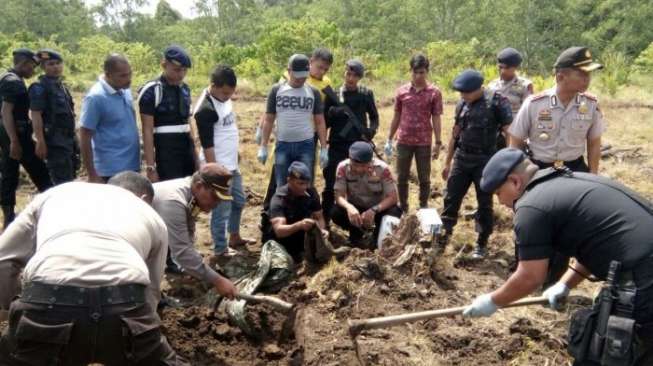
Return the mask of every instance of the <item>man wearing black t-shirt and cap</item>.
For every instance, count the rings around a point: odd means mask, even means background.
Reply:
[[[303,257],[305,233],[316,225],[321,229],[324,236],[328,235],[326,229],[318,192],[311,185],[311,172],[307,165],[298,161],[294,161],[287,170],[287,184],[280,186],[272,198],[268,212],[269,221],[264,223],[262,229],[263,233],[262,242],[274,240],[280,243],[284,247],[297,263],[301,262]]]
[[[566,168],[550,168],[541,170],[518,149],[506,148],[495,154],[485,167],[481,184],[483,190],[496,193],[500,202],[514,211],[514,222],[519,263],[516,272],[497,290],[477,297],[463,315],[474,317],[491,315],[499,308],[515,301],[535,291],[545,280],[551,257],[557,252],[576,259],[559,281],[542,293],[553,307],[584,279],[591,275],[605,281],[613,261],[619,261],[622,267],[615,274],[614,289],[607,328],[596,327],[597,332],[607,337],[599,349],[590,359],[614,358],[630,349],[629,337],[633,337],[634,353],[630,361],[609,364],[630,365],[651,365],[653,361],[653,237],[650,229],[653,225],[653,204],[626,187],[609,179],[586,173],[572,172]],[[570,339],[582,338],[586,334],[572,326]],[[582,361],[576,356],[576,365],[598,365],[599,363]],[[602,308],[604,297],[600,296],[597,308]],[[615,338],[610,339],[610,334],[618,334]],[[596,323],[601,325],[601,314]],[[572,319],[574,325],[579,317]]]

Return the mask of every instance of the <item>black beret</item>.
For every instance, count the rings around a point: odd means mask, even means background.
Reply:
[[[38,59],[33,51],[29,49],[25,48],[18,48],[11,53],[15,57],[20,56],[31,59],[38,64],[39,63],[39,59]]]
[[[365,70],[364,66],[362,62],[356,59],[352,59],[348,61],[347,60],[346,65],[347,69],[352,72],[359,77],[363,78]]]
[[[519,149],[508,147],[500,150],[489,160],[483,170],[480,185],[482,190],[488,193],[492,193],[498,189],[505,181],[507,177],[515,167],[523,161],[526,157],[523,151]]]
[[[373,155],[373,150],[372,145],[368,143],[363,141],[357,141],[350,146],[349,153],[349,158],[354,161],[364,163],[368,163],[372,161]]]
[[[510,67],[517,67],[521,65],[522,61],[522,56],[516,49],[512,48],[505,48],[498,53],[497,58],[498,63],[506,65]]]
[[[483,85],[484,79],[481,73],[475,70],[471,69],[467,69],[462,72],[454,79],[453,84],[453,89],[462,92],[471,92],[477,90]]]
[[[554,65],[554,69],[571,68],[576,68],[588,72],[603,68],[603,65],[594,62],[590,50],[586,47],[571,47],[562,52],[557,59]]]
[[[37,52],[37,56],[41,62],[49,60],[54,60],[63,61],[61,54],[56,51],[49,49],[45,48],[47,49],[42,49]]]
[[[311,174],[309,168],[303,162],[295,161],[291,163],[288,169],[288,175],[301,180],[310,181],[311,179]]]
[[[164,58],[169,61],[177,65],[177,66],[181,66],[189,69],[192,65],[190,57],[186,51],[182,47],[175,45],[171,45],[164,50]]]

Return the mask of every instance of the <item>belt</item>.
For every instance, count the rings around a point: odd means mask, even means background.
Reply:
[[[144,303],[146,286],[139,284],[131,284],[101,287],[80,287],[76,286],[44,284],[39,282],[28,282],[24,287],[22,291],[21,298],[22,302],[39,304],[73,306],[94,306],[98,304],[101,306],[108,306],[129,303]]]
[[[153,130],[154,133],[186,133],[190,132],[190,125],[188,124],[184,124],[180,125],[175,125],[165,126],[155,127]]]
[[[562,160],[556,160],[552,162],[544,162],[536,159],[532,159],[532,161],[542,168],[547,167],[552,167],[559,168],[563,166],[567,166],[570,164],[577,163],[583,160],[583,155],[578,158],[573,160],[566,161]]]
[[[480,148],[476,148],[459,146],[458,149],[459,149],[463,152],[468,154],[485,155],[490,155],[494,154],[494,151],[489,151],[485,149]]]

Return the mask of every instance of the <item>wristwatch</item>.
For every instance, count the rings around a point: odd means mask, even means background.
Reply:
[[[436,141],[436,145],[442,145],[442,141]]]
[[[375,204],[372,208],[371,206],[371,210],[375,213],[378,213],[380,208],[378,204],[376,206]]]
[[[145,165],[145,168],[146,172],[154,172],[156,170],[156,166],[154,165]]]

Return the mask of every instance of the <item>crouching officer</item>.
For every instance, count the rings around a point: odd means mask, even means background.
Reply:
[[[114,176],[108,185],[72,182],[57,186],[38,196],[30,203],[0,237],[0,311],[9,310],[9,323],[0,340],[0,366],[59,365],[79,366],[98,363],[109,365],[189,365],[178,357],[162,335],[156,307],[159,298],[167,245],[166,226],[149,204],[153,196],[152,184],[134,171]],[[22,294],[19,286],[22,271]],[[20,292],[21,297],[11,301]]]
[[[467,317],[489,316],[502,306],[509,304],[535,291],[545,280],[551,257],[558,252],[576,259],[559,281],[543,293],[553,307],[583,280],[592,276],[608,282],[594,309],[585,309],[571,316],[569,351],[576,360],[576,365],[653,365],[653,239],[650,229],[653,224],[653,204],[626,187],[609,179],[586,173],[573,172],[567,168],[537,170],[538,166],[528,159],[522,151],[514,148],[500,150],[489,162],[483,172],[481,187],[484,191],[496,193],[500,202],[514,211],[516,243],[519,260],[516,272],[497,290],[477,297],[464,313]]]
[[[288,169],[287,184],[278,187],[270,202],[267,214],[268,220],[264,221],[262,228],[262,242],[274,240],[281,244],[293,258],[296,263],[302,262],[304,253],[304,234],[317,225],[321,230],[324,236],[328,235],[323,215],[319,196],[315,188],[311,186],[311,172],[307,165],[302,162],[296,161],[291,163]]]
[[[25,49],[18,49],[13,52],[13,68],[0,75],[0,96],[2,100],[1,114],[2,122],[0,129],[0,148],[2,152],[2,174],[0,192],[0,200],[4,217],[4,228],[15,218],[14,209],[16,202],[16,191],[19,181],[19,168],[21,164],[39,191],[42,192],[52,186],[48,172],[44,162],[36,156],[34,142],[32,138],[32,125],[29,119],[29,96],[24,79],[32,77],[39,60],[31,50]]]
[[[366,142],[361,141],[353,143],[349,150],[349,159],[343,161],[338,165],[334,189],[336,193],[336,204],[332,212],[332,218],[335,223],[350,232],[350,241],[353,245],[360,244],[365,231],[373,229],[372,242],[376,242],[379,232],[381,220],[386,215],[400,217],[403,213],[397,204],[398,198],[396,184],[389,167],[385,162],[374,158],[372,146]]]
[[[29,87],[30,109],[36,142],[36,156],[45,161],[52,181],[54,185],[72,181],[76,175],[75,150],[75,116],[73,99],[69,91],[62,82],[63,64],[63,57],[57,52],[50,49],[44,49],[37,52],[44,74]]]
[[[192,175],[196,169],[197,161],[197,156],[189,122],[191,103],[191,97],[190,88],[184,81],[187,71],[191,66],[191,59],[183,48],[173,45],[165,49],[161,63],[162,73],[160,77],[145,84],[140,90],[138,98],[142,127],[144,157],[147,176],[153,182],[186,177]]]
[[[461,100],[456,107],[455,120],[452,135],[447,147],[447,153],[442,178],[447,181],[442,218],[445,233],[440,236],[438,250],[442,252],[450,239],[453,229],[457,222],[459,210],[464,197],[470,186],[474,182],[478,207],[475,215],[476,227],[478,234],[477,245],[473,255],[477,259],[485,256],[487,243],[493,229],[492,195],[480,190],[481,173],[485,165],[496,150],[498,133],[505,133],[512,120],[511,108],[507,99],[500,94],[483,88],[483,77],[477,70],[466,70],[457,76],[453,83],[453,88],[461,93]]]

